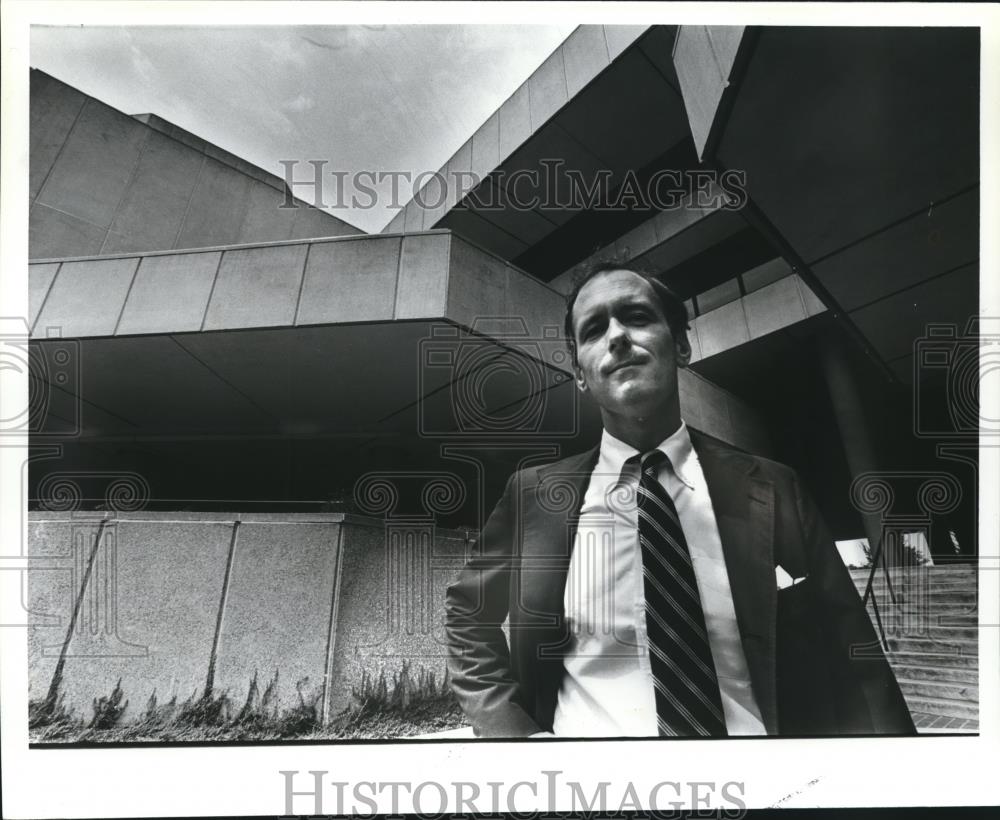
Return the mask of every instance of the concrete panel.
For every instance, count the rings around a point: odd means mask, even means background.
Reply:
[[[812,316],[827,310],[826,306],[808,285],[797,274],[793,274],[801,297],[808,316]]]
[[[660,244],[666,242],[687,228],[712,214],[712,210],[687,207],[678,209],[660,212],[651,219],[656,233],[657,240]]]
[[[29,313],[29,328],[33,326],[59,268],[59,263],[29,265],[28,281]]]
[[[740,298],[739,282],[735,279],[731,279],[696,295],[700,313],[706,313]]]
[[[614,60],[650,27],[645,25],[607,25],[603,27],[610,60]]]
[[[204,330],[247,327],[285,326],[293,325],[308,244],[264,247],[225,251],[205,320]]]
[[[422,230],[423,218],[423,210],[416,198],[409,200],[404,209],[404,232],[418,232]]]
[[[36,324],[41,331],[49,327],[61,327],[63,337],[108,336],[113,334],[138,262],[138,258],[104,259],[63,263]]]
[[[726,77],[721,73],[706,26],[686,25],[678,27],[674,52],[674,64],[688,116],[689,123],[699,158],[702,154],[723,92],[726,86]]]
[[[160,250],[173,249],[204,159],[202,155],[159,133],[151,132],[124,196],[111,225],[111,233],[101,250],[105,253]]]
[[[64,514],[55,520],[29,520],[27,538],[29,568],[23,577],[27,594],[22,598],[23,622],[28,624],[27,632],[29,700],[42,699],[47,695],[62,647],[69,630],[74,605],[98,529],[98,522],[84,518],[73,522]],[[83,715],[90,717],[88,709]]]
[[[449,269],[447,318],[470,327],[479,318],[504,316],[506,311],[505,291],[507,287],[507,267],[504,262],[471,246],[456,237],[452,242]]]
[[[444,317],[446,313],[447,295],[449,283],[449,261],[450,249],[455,241],[447,234],[407,236],[403,238],[394,313],[396,319],[431,317]]]
[[[470,176],[472,167],[472,140],[470,137],[456,152],[447,164],[447,175],[448,195],[446,201],[446,208],[450,210],[466,194],[475,187]]]
[[[38,197],[38,201],[103,228],[109,226],[122,198],[149,130],[141,123],[93,99],[88,98]]]
[[[29,200],[35,200],[86,99],[82,93],[40,71],[34,69],[30,70],[29,132]]]
[[[284,240],[290,238],[296,215],[296,209],[280,207],[285,199],[284,194],[264,182],[255,181],[251,186],[246,214],[240,227],[238,241],[244,243]]]
[[[783,258],[779,257],[749,270],[741,274],[746,293],[750,293],[793,274],[791,268]]]
[[[979,265],[972,264],[881,300],[851,313],[851,317],[858,327],[885,360],[893,360],[912,353],[914,342],[925,337],[929,323],[949,323],[957,325],[959,335],[963,332],[967,322],[973,316],[979,292]]]
[[[421,209],[421,230],[430,230],[445,216],[448,192],[447,187],[447,178],[448,168],[447,163],[444,168],[427,178],[420,190],[415,193],[414,200]]]
[[[532,132],[536,131],[566,103],[568,99],[562,49],[556,49],[527,80],[530,120]]]
[[[706,379],[701,378],[697,380],[696,396],[700,406],[701,430],[706,433],[727,442],[733,443],[733,429],[730,414],[730,397],[725,391]]]
[[[246,702],[250,681],[256,672],[260,695],[277,672],[279,710],[298,705],[297,683],[306,702],[321,696],[327,670],[330,629],[337,575],[339,523],[249,523],[243,522],[238,532],[215,667],[215,689],[228,692],[237,710]]]
[[[376,238],[372,239],[353,239],[313,244],[309,253],[296,324],[312,324],[391,319],[393,314],[401,238]]]
[[[977,258],[979,253],[978,188],[895,225],[810,267],[843,308],[851,311],[886,295]]]
[[[295,219],[293,223],[290,238],[294,239],[313,238],[361,234],[363,232],[343,221],[319,209],[298,201],[299,207],[296,212]]]
[[[573,97],[581,90],[609,64],[607,45],[604,35],[603,27],[599,25],[580,25],[561,46],[564,60],[568,96]]]
[[[472,150],[471,171],[481,180],[500,165],[499,121],[499,112],[494,112],[490,117],[474,134],[472,140]]]
[[[200,330],[222,254],[217,252],[144,257],[139,266],[117,329],[117,335],[148,333],[168,333]]]
[[[176,248],[194,248],[236,244],[246,208],[251,179],[237,171],[211,158],[206,158],[188,206],[182,227],[175,244]]]
[[[128,703],[123,719],[126,724],[140,718],[153,691],[162,705],[176,693],[178,701],[203,693],[219,609],[232,528],[229,524],[178,523],[131,520],[108,526],[95,559],[83,611],[97,614],[93,624],[81,624],[70,643],[62,681],[67,703],[85,715],[91,712],[93,699],[110,694],[119,678]],[[101,596],[107,582],[115,592],[113,613],[112,617]],[[117,632],[97,631],[111,619]]]
[[[655,246],[657,241],[654,219],[648,219],[615,241],[615,253],[626,258],[633,259]]]
[[[95,255],[99,252],[106,233],[104,229],[36,202],[31,208],[29,220],[29,258],[36,259]]]
[[[795,279],[791,277],[787,277],[746,296],[743,301],[746,318],[751,338],[757,338],[802,320],[807,316]]]
[[[745,26],[720,26],[715,25],[706,27],[715,57],[721,73],[724,78],[728,79],[745,31]]]
[[[523,318],[531,338],[559,340],[562,338],[560,328],[563,321],[565,302],[563,297],[532,277],[514,268],[508,266],[504,310],[504,316]]]
[[[501,106],[499,110],[499,145],[501,158],[506,159],[531,135],[531,124],[528,91],[526,84],[519,87]]]
[[[385,529],[345,525],[343,563],[330,694],[330,714],[334,715],[351,703],[351,689],[359,685],[363,673],[367,672],[376,679],[384,672],[391,689],[395,673],[407,662],[414,678],[423,670],[434,675],[439,684],[445,671],[447,648],[443,633],[443,605],[445,588],[464,561],[465,540],[446,535],[434,538],[430,529],[419,526],[393,528],[391,522]]]
[[[699,338],[703,357],[708,357],[748,341],[750,337],[742,302],[736,301],[698,317],[697,322]]]
[[[690,363],[694,363],[701,359],[702,355],[700,343],[697,331],[696,323],[692,323],[687,333],[688,340],[692,350]]]
[[[447,215],[441,226],[451,230],[456,234],[489,250],[505,259],[512,259],[529,248],[525,242],[503,231],[499,231],[481,215],[470,210],[456,209]]]
[[[405,213],[401,208],[389,222],[382,232],[385,233],[400,233],[404,231]]]

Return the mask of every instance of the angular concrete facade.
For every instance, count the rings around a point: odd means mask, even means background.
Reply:
[[[977,459],[943,400],[928,421],[917,421],[922,402],[946,380],[914,358],[930,325],[949,325],[952,352],[969,343],[965,322],[978,314],[978,43],[972,30],[580,25],[444,163],[440,176],[476,175],[470,191],[435,180],[373,237],[311,207],[279,208],[286,195],[282,181],[153,115],[127,116],[37,71],[32,73],[29,290],[32,359],[43,439],[61,444],[61,457],[32,464],[30,549],[40,562],[29,586],[32,696],[43,697],[56,677],[67,700],[84,712],[121,677],[133,711],[155,688],[158,698],[209,691],[244,700],[254,674],[262,691],[276,671],[282,708],[316,696],[326,720],[348,704],[363,675],[442,670],[440,595],[514,467],[588,448],[600,434],[597,413],[578,402],[561,330],[565,297],[586,265],[615,257],[651,270],[678,293],[688,307],[693,364],[680,375],[682,414],[690,426],[742,449],[786,462],[801,473],[837,539],[878,535],[849,492],[863,473],[906,470],[951,476],[962,488],[960,503],[920,519],[935,556],[969,562],[976,554]],[[673,170],[688,187],[671,205],[612,208],[539,200],[524,206],[502,180],[520,174],[529,195],[605,174],[612,195]],[[105,661],[83,650],[95,637],[81,626],[87,565],[121,573],[119,655]],[[931,697],[917,670],[911,688],[922,709],[955,709],[960,687],[941,684]],[[138,513],[109,501],[115,476],[139,476],[147,487]],[[375,476],[392,503],[355,518],[359,487]],[[457,503],[428,510],[428,486],[440,480],[465,490]],[[905,649],[915,656],[967,634],[938,633]],[[143,584],[170,577],[144,611]],[[945,439],[960,448],[950,461],[935,445]],[[689,187],[703,173],[716,174],[710,185]]]
[[[29,254],[32,259],[213,246],[249,242],[361,233],[358,229],[286,194],[284,181],[154,116],[130,117],[37,70],[31,71],[30,169],[30,221]]]

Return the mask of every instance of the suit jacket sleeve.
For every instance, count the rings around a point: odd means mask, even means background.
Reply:
[[[499,502],[482,530],[476,552],[446,593],[445,625],[449,646],[449,668],[452,688],[478,736],[526,736],[541,730],[521,702],[519,685],[511,670],[510,653],[502,625],[508,614],[512,574],[517,571],[515,543],[516,521],[516,476],[510,479]]]
[[[859,707],[867,706],[867,716],[844,714],[845,728],[852,725],[855,731],[891,734],[914,734],[915,730],[911,717],[893,673],[881,650],[877,636],[852,580],[838,553],[833,539],[811,497],[804,490],[797,479],[794,483],[797,508],[810,558],[809,581],[814,587],[834,649],[844,661],[847,688],[854,691],[860,698]]]

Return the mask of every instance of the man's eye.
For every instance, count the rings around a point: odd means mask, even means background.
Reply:
[[[642,323],[648,321],[649,317],[645,311],[632,311],[626,317],[629,322],[636,323]]]

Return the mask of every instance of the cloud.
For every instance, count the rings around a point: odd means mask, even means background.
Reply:
[[[282,105],[281,110],[292,113],[299,113],[308,111],[314,108],[316,104],[314,98],[300,93],[295,99]]]

